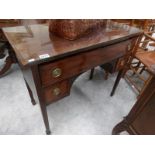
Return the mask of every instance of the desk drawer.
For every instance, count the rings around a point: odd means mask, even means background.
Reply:
[[[43,86],[47,86],[63,80],[69,77],[71,77],[78,72],[82,71],[81,70],[82,65],[83,65],[82,63],[84,62],[83,57],[79,56],[73,56],[75,57],[70,57],[62,60],[56,61],[58,62],[43,64],[45,65],[40,66],[40,72],[42,84]]]
[[[71,56],[67,58],[53,62],[45,63],[41,65],[40,65],[39,69],[42,83],[43,86],[47,86],[49,85],[68,78],[83,72],[87,70],[97,66],[104,63],[109,62],[126,54],[127,50],[127,46],[130,42],[130,40],[126,41],[112,45],[106,47],[83,53],[73,56]]]
[[[43,95],[44,93],[44,99],[47,104],[57,100],[66,96],[69,94],[69,87],[70,85],[68,81],[66,80],[67,81],[63,81],[55,84],[46,88],[44,88],[43,93],[44,91]]]

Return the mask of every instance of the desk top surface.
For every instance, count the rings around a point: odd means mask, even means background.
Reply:
[[[108,21],[105,27],[97,31],[91,33],[86,36],[83,37],[74,41],[64,40],[66,39],[61,38],[49,33],[49,31],[48,24],[40,24],[34,25],[20,26],[3,28],[3,31],[8,40],[12,46],[14,50],[18,60],[21,65],[24,66],[32,65],[36,63],[39,63],[44,62],[48,60],[53,60],[62,57],[68,56],[76,53],[94,49],[97,48],[102,47],[125,40],[126,40],[132,37],[137,36],[142,33],[142,31],[136,28],[114,22],[110,22]]]

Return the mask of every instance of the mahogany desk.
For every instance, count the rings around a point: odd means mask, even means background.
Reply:
[[[0,59],[4,59],[4,65],[1,67],[0,65],[0,77],[4,75],[11,67],[12,64],[17,62],[17,60],[15,56],[14,52],[8,42],[6,38],[3,33],[2,29],[3,27],[7,27],[18,26],[19,24],[19,20],[12,19],[8,20],[10,19],[0,19],[0,44],[3,44],[4,45],[3,48],[0,49]],[[9,50],[8,51],[6,55],[6,51],[5,49]]]
[[[13,50],[8,42],[8,41],[3,33],[2,28],[7,27],[19,26],[24,25],[36,24],[40,24],[45,23],[49,20],[43,19],[0,19],[0,46],[1,46],[2,43],[4,45],[3,48],[0,47],[0,59],[4,59],[4,65],[1,67],[0,65],[0,77],[2,76],[11,68],[12,64],[17,63],[18,63],[18,62],[14,53],[14,50]],[[4,49],[7,49],[7,53],[6,55],[6,50]]]
[[[74,41],[69,41],[50,34],[49,33],[48,25],[40,24],[35,25],[31,25],[27,27],[21,26],[7,28],[3,28],[3,32],[14,50],[20,66],[22,70],[26,85],[30,95],[32,103],[35,105],[36,102],[39,103],[41,110],[47,134],[50,134],[50,129],[46,107],[49,104],[66,96],[70,95],[70,89],[75,79],[81,74],[86,71],[104,63],[123,57],[126,63],[131,52],[137,39],[142,32],[139,29],[120,24],[113,22],[109,22],[111,23],[107,23],[106,27],[101,30],[92,33],[84,37]]]

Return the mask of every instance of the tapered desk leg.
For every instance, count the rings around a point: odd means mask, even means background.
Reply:
[[[46,129],[46,134],[49,135],[51,134],[49,123],[48,118],[46,106],[44,103],[40,103],[40,106],[42,114],[43,119]]]
[[[124,73],[124,70],[120,70],[118,74],[115,82],[111,93],[110,96],[113,96],[120,81],[120,80]]]
[[[26,86],[27,88],[31,99],[32,105],[36,105],[36,103],[34,99],[33,94],[29,86],[25,80]]]
[[[91,80],[93,77],[94,72],[94,68],[92,69],[91,70],[89,79]]]
[[[44,124],[46,129],[46,134],[49,135],[51,134],[49,122],[48,117],[46,106],[46,102],[45,104],[44,99],[42,89],[41,83],[40,76],[37,64],[35,67],[35,65],[31,67],[31,69],[33,76],[34,81],[37,93],[39,101],[39,105],[40,105],[41,112],[43,119]]]

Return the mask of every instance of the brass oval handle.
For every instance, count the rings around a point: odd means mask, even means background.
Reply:
[[[62,70],[59,68],[54,68],[56,69],[52,70],[52,76],[55,78],[60,77],[62,73]]]
[[[54,88],[53,91],[53,95],[58,96],[61,92],[60,88]]]

